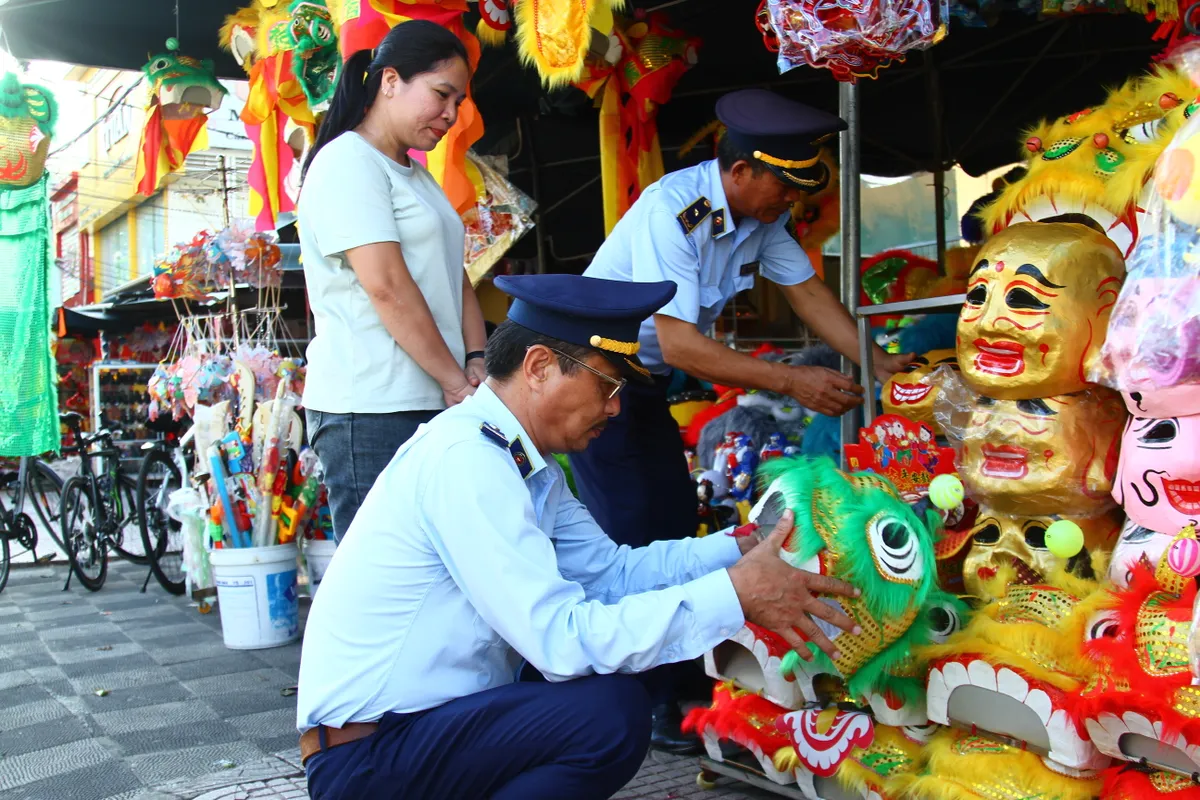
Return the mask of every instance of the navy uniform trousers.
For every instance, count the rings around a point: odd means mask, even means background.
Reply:
[[[568,456],[579,497],[605,533],[617,544],[638,548],[659,540],[673,540],[695,536],[698,525],[697,496],[687,468],[684,446],[676,420],[671,415],[665,394],[670,377],[654,376],[654,386],[630,382],[622,392],[620,414],[610,420],[605,431],[582,452]],[[675,684],[690,678],[686,667],[664,665],[641,675],[655,706],[671,703],[677,699]]]
[[[650,710],[645,689],[636,678],[615,673],[555,683],[515,683],[470,695],[422,712],[385,715],[371,736],[314,754],[305,764],[311,800],[599,800],[615,794],[637,773],[649,748]]]

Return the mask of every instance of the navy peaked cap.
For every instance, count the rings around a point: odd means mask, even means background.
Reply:
[[[645,282],[626,282],[563,274],[498,276],[493,283],[515,299],[507,312],[510,320],[537,333],[572,344],[593,348],[604,356],[626,376],[644,382],[652,382],[649,374],[637,357],[639,328],[642,322],[669,302],[678,289],[673,281]]]
[[[725,134],[738,149],[752,156],[786,184],[810,193],[818,192],[828,184],[830,176],[828,167],[819,160],[821,145],[830,140],[838,133],[847,129],[847,124],[839,117],[761,89],[745,89],[726,94],[716,102],[716,115],[726,127]]]

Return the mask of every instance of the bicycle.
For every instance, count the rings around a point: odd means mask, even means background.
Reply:
[[[187,587],[183,569],[183,535],[181,523],[166,514],[170,494],[188,484],[189,476],[186,453],[195,429],[189,429],[177,443],[161,440],[142,446],[146,453],[139,471],[136,484],[137,507],[143,546],[149,560],[150,572],[165,590],[172,594],[183,595]],[[150,577],[149,573],[142,588],[144,593]]]
[[[149,565],[149,558],[144,554],[133,553],[124,547],[125,529],[136,522],[135,480],[120,471],[121,452],[113,442],[120,434],[118,430],[102,429],[91,435],[84,434],[78,425],[82,418],[75,414],[68,423],[73,429],[81,457],[80,472],[66,481],[62,491],[61,513],[62,533],[71,567],[64,588],[69,589],[72,573],[91,591],[99,591],[107,576],[109,549],[134,564]],[[93,461],[100,461],[100,469],[93,469]]]
[[[33,554],[35,562],[42,563],[53,559],[53,554],[39,559],[36,553],[38,526],[24,510],[25,499],[29,498],[36,514],[51,537],[65,553],[65,545],[55,532],[59,522],[59,512],[63,482],[48,464],[39,458],[21,457],[18,472],[0,474],[0,592],[5,588],[10,572],[11,560],[10,541],[24,548],[18,555],[28,552]],[[4,494],[9,497],[11,505],[6,507],[3,498]]]

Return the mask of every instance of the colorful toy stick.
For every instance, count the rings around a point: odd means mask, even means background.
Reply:
[[[219,447],[215,442],[209,449],[209,459],[213,484],[219,498],[224,514],[224,519],[230,532],[233,544],[237,547],[250,547],[251,543],[247,530],[239,525],[241,521],[234,511],[234,507],[230,497],[227,476]]]

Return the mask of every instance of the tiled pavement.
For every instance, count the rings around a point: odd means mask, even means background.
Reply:
[[[147,593],[139,593],[145,568],[114,560],[104,590],[93,594],[76,585],[64,594],[65,566],[14,568],[7,587],[0,595],[0,796],[6,800],[292,800],[308,796],[295,749],[294,698],[288,688],[295,684],[300,661],[300,644],[258,651],[229,651],[223,646],[218,613],[203,615],[186,599],[168,595],[152,580]],[[764,799],[773,795],[726,784],[706,792],[695,785],[696,761],[651,753],[640,774],[616,797],[622,800],[661,800],[698,797]]]

